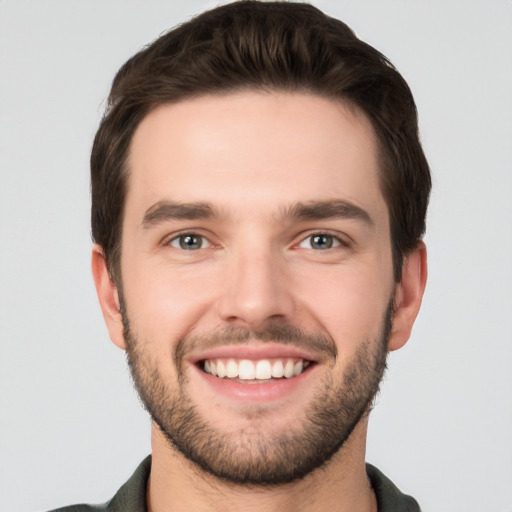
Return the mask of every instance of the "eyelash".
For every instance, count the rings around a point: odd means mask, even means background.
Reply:
[[[298,247],[321,251],[326,251],[331,249],[335,249],[339,247],[345,247],[349,245],[338,236],[329,233],[323,232],[316,232],[310,234],[306,237],[302,239],[298,245]],[[311,246],[315,238],[322,238],[327,239],[327,247],[320,248],[322,247],[315,248]],[[308,242],[308,239],[310,242],[310,247],[304,247],[303,244]]]
[[[210,247],[212,244],[205,236],[192,232],[188,232],[186,233],[182,233],[172,238],[165,243],[165,245],[171,246],[171,247],[185,251],[191,251],[198,250],[204,248],[204,242],[205,240]],[[187,247],[185,240],[187,239],[196,238],[201,241],[198,248],[191,248],[192,243]],[[175,241],[179,246],[173,244]]]
[[[310,234],[301,240],[296,246],[302,248],[318,251],[325,251],[341,247],[346,247],[350,244],[347,243],[338,236],[324,232],[316,232]],[[180,250],[191,252],[201,249],[209,248],[213,245],[207,237],[193,232],[189,232],[185,233],[182,233],[172,238],[164,244]],[[314,241],[315,238],[319,239],[322,238],[325,240],[326,247],[312,247],[313,243],[317,243],[321,240]],[[194,239],[198,239],[198,243],[194,244],[188,242],[193,242]],[[310,240],[309,247],[304,247],[303,244],[307,244]],[[207,243],[208,247],[205,247],[205,240]],[[197,245],[197,247],[192,246]]]

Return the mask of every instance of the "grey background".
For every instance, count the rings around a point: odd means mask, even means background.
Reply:
[[[149,422],[132,390],[123,354],[110,343],[97,303],[90,273],[88,155],[113,74],[125,60],[160,33],[217,2],[210,1],[84,0],[0,0],[0,512],[30,512],[82,501],[99,502],[108,499],[149,451]],[[390,357],[390,368],[370,427],[367,458],[422,503],[424,511],[469,512],[512,511],[512,2],[504,0],[473,1],[315,1],[313,3],[348,23],[363,38],[387,55],[408,80],[418,104],[423,142],[433,170],[434,184],[427,239],[431,272],[423,307],[410,343]]]

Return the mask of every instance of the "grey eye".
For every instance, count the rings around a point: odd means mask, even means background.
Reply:
[[[170,241],[169,245],[173,247],[188,251],[192,251],[197,250],[202,248],[205,240],[203,236],[192,234],[185,234],[177,237]]]
[[[301,242],[300,247],[309,249],[320,250],[327,250],[337,246],[341,245],[339,240],[334,236],[326,234],[315,234],[306,238]]]
[[[324,235],[315,235],[311,237],[311,247],[315,249],[318,249],[323,250],[328,249],[332,247],[334,241],[332,236]]]

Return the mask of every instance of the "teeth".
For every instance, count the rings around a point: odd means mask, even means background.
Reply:
[[[261,360],[257,362],[256,369],[256,379],[266,380],[271,378],[272,374],[272,370],[270,362],[267,360]]]
[[[205,372],[220,378],[225,378],[245,380],[266,380],[283,378],[289,378],[300,375],[309,365],[311,362],[300,359],[289,359],[264,359],[256,361],[245,359],[241,360],[229,359],[219,359],[205,360],[203,368]]]
[[[217,376],[220,378],[224,378],[226,375],[226,371],[225,366],[223,362],[219,360],[216,366],[217,370]]]
[[[294,372],[294,368],[295,366],[293,361],[289,359],[284,367],[284,377],[286,378],[290,378],[293,376]]]
[[[277,360],[273,363],[272,368],[272,377],[277,378],[282,378],[284,375],[284,369],[283,364],[281,360]]]
[[[239,366],[239,378],[243,380],[254,380],[256,375],[254,363],[252,361],[248,360],[241,360]]]
[[[234,378],[238,376],[239,375],[239,371],[238,364],[232,359],[231,359],[227,362],[226,369],[226,376],[229,378]],[[207,371],[206,368],[206,363],[208,362],[205,362],[205,371]]]

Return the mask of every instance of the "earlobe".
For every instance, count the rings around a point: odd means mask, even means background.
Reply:
[[[394,300],[395,302],[395,312],[391,334],[388,346],[389,351],[396,350],[400,348],[408,341],[416,318],[420,308],[426,284],[427,276],[427,266],[426,247],[424,243],[420,241],[416,247],[404,259],[402,270],[402,278],[400,283],[396,287]]]
[[[92,251],[92,272],[99,301],[101,308],[111,340],[115,345],[124,350],[126,347],[123,332],[123,326],[117,287],[112,280],[108,270],[105,257],[102,249],[98,244],[94,244]]]

